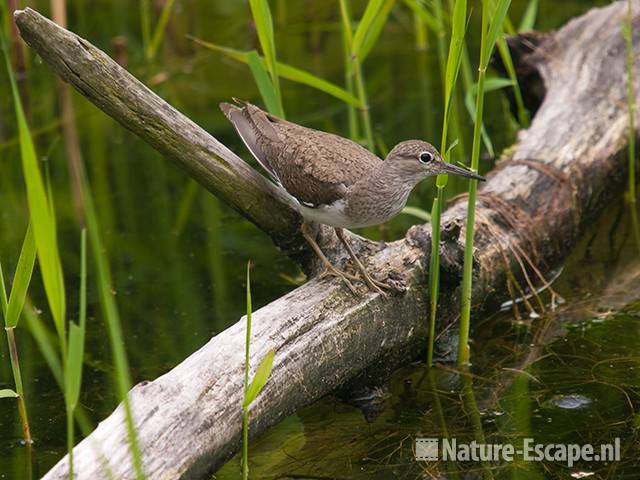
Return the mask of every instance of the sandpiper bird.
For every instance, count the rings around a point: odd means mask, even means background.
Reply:
[[[332,226],[361,274],[364,281],[372,290],[385,294],[381,289],[392,287],[371,277],[345,237],[343,229],[371,226],[383,223],[397,215],[404,207],[413,188],[426,177],[442,174],[453,174],[480,180],[485,178],[463,168],[444,162],[436,148],[424,141],[412,140],[401,142],[392,149],[384,161],[358,144],[345,138],[301,126],[274,116],[247,102],[235,99],[237,105],[221,102],[220,108],[233,125],[248,149],[277,185],[293,198],[304,220],[300,231],[326,267],[324,274],[340,277],[353,293],[356,292],[350,280],[360,279],[334,267],[318,246],[308,222],[315,222]]]

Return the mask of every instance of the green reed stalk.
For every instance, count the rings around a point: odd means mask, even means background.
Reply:
[[[243,480],[247,480],[249,471],[248,460],[249,426],[249,407],[264,387],[272,370],[275,352],[271,350],[267,353],[259,365],[251,383],[249,383],[250,347],[251,335],[251,323],[252,307],[250,283],[250,276],[251,262],[249,261],[247,265],[246,286],[246,316],[247,320],[246,325],[245,360],[244,375],[244,398],[242,406],[242,476]]]
[[[466,28],[467,0],[456,0],[453,8],[451,37],[444,76],[444,113],[441,143],[441,154],[446,158],[451,103],[459,72]],[[444,189],[447,183],[447,175],[439,175],[436,181],[437,195],[432,208],[432,240],[429,275],[430,305],[429,332],[434,332],[429,338],[427,359],[428,365],[432,366],[433,356],[435,327],[439,292],[439,271],[440,221],[444,196]],[[440,18],[441,26],[442,8],[440,0],[437,1],[440,13],[436,16]]]
[[[628,141],[629,145],[628,152],[628,195],[632,224],[633,233],[638,250],[640,251],[640,226],[637,209],[636,177],[635,118],[635,95],[633,83],[633,44],[632,40],[633,28],[632,1],[628,0],[627,5],[627,18],[623,30],[626,41],[627,59],[626,63],[627,77],[627,93],[628,115],[629,126],[628,131]]]
[[[532,30],[534,26],[536,21],[539,4],[539,0],[529,0],[528,4],[518,27],[518,32],[523,33]]]
[[[481,140],[481,131],[483,118],[484,94],[486,71],[490,58],[498,37],[502,31],[502,26],[511,0],[499,0],[495,9],[490,13],[490,0],[482,0],[482,23],[480,55],[478,74],[475,122],[474,128],[472,153],[470,169],[474,172],[478,172]],[[467,218],[465,237],[465,246],[462,287],[462,298],[458,356],[457,361],[459,366],[465,364],[469,361],[469,349],[468,342],[470,326],[471,295],[472,291],[473,256],[475,209],[477,186],[477,180],[470,179],[469,184]]]
[[[515,100],[518,118],[518,122],[522,128],[528,128],[530,120],[528,112],[525,107],[521,89],[519,85],[511,54],[504,36],[500,35],[497,41],[497,48],[508,76],[511,81]],[[518,31],[524,31],[521,29],[530,30],[533,26],[537,10],[537,1],[532,1],[528,5]],[[505,19],[505,25],[510,35],[514,35],[515,32],[507,16]],[[495,0],[491,4],[495,8],[496,4]]]
[[[261,48],[265,58],[266,68],[269,73],[271,80],[278,102],[278,111],[270,112],[284,118],[284,111],[282,103],[282,98],[279,79],[273,23],[272,17],[268,1],[266,0],[249,0],[252,14]]]
[[[416,45],[416,50],[421,51],[426,50],[428,45],[427,42],[427,29],[426,24],[422,17],[418,14],[414,12],[413,16],[414,24],[414,30]]]
[[[246,329],[244,379],[244,399],[246,397],[249,386],[249,368],[250,352],[251,330],[252,302],[251,296],[250,277],[251,262],[247,262],[246,279]],[[242,447],[242,472],[243,480],[247,480],[249,471],[248,462],[248,446],[249,440],[248,436],[249,416],[248,408],[243,405],[242,426],[242,436],[243,440]]]
[[[15,337],[14,328],[6,328],[7,337],[10,355],[10,359],[14,380],[17,396],[19,416],[21,421],[24,441],[27,444],[32,444],[33,442],[30,430],[26,406],[25,397],[19,361],[17,345]]]
[[[175,0],[166,0],[163,7],[147,48],[145,50],[146,56],[148,60],[154,59],[160,45],[161,45],[172,10]]]
[[[32,228],[30,224],[27,230],[14,276],[8,301],[1,265],[0,266],[0,301],[4,318],[10,357],[10,361],[16,390],[19,415],[22,426],[24,440],[27,445],[32,443],[20,366],[15,331],[23,309],[27,291],[31,280],[36,257],[36,246]]]
[[[349,58],[351,66],[346,69],[347,74],[351,73],[355,86],[356,93],[359,100],[362,120],[362,126],[367,148],[372,151],[376,151],[367,92],[362,67],[363,63],[378,39],[390,12],[396,0],[369,0],[363,14],[356,27],[351,40]],[[340,5],[343,29],[351,29],[351,22],[347,0],[341,0]]]
[[[79,301],[79,323],[71,322],[69,332],[69,346],[64,373],[66,414],[67,418],[67,446],[69,462],[69,478],[74,478],[73,470],[74,424],[75,411],[78,404],[81,387],[84,355],[84,347],[86,328],[86,279],[87,275],[86,260],[86,229],[81,230],[81,255]]]
[[[332,96],[348,104],[356,107],[360,107],[360,102],[353,94],[338,86],[308,72],[285,63],[277,62],[278,68],[278,75],[282,78],[301,84],[308,86]],[[228,57],[245,64],[249,64],[252,53],[218,45],[187,35],[188,38],[207,49],[221,53]],[[258,59],[262,69],[266,69],[266,62],[264,58],[258,55]]]
[[[151,40],[151,0],[140,0],[139,9],[140,7],[140,15],[143,49],[146,58],[148,53]]]
[[[506,41],[503,37],[500,37],[497,44],[500,55],[510,80],[511,80],[518,117],[518,122],[522,128],[528,128],[530,121],[528,112],[524,104],[522,93],[517,77],[514,64]]]
[[[7,71],[12,93],[20,144],[21,160],[27,193],[27,199],[41,273],[45,291],[60,341],[63,357],[66,356],[66,326],[65,322],[66,308],[66,303],[63,274],[58,246],[55,219],[52,202],[48,197],[31,133],[29,129],[6,46],[4,29],[0,35],[0,45],[3,51]],[[3,3],[3,14],[7,14]]]
[[[110,267],[104,250],[98,221],[89,184],[83,172],[82,181],[86,212],[86,220],[88,237],[95,265],[99,296],[104,318],[108,331],[115,368],[116,383],[119,396],[122,401],[125,414],[125,422],[129,439],[129,447],[137,480],[143,480],[145,477],[143,469],[142,458],[128,394],[132,384],[122,331],[119,311],[112,292],[112,280]]]
[[[375,143],[374,143],[372,126],[369,103],[363,76],[361,64],[357,59],[353,59],[353,69],[357,95],[361,104],[360,110],[361,110],[362,123],[367,147],[370,151],[375,151]]]
[[[343,43],[345,70],[345,85],[347,92],[354,95],[355,90],[351,55],[353,39],[352,23],[350,9],[347,0],[340,0],[341,24]],[[359,129],[357,113],[354,105],[347,103],[348,113],[349,136],[351,140],[358,141],[359,137]]]

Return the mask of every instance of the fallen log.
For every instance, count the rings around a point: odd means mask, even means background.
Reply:
[[[475,316],[492,307],[520,284],[541,285],[544,274],[567,255],[585,227],[620,189],[626,173],[627,122],[624,41],[621,30],[626,2],[617,2],[574,19],[556,33],[536,36],[536,44],[522,50],[515,62],[540,78],[546,92],[530,128],[520,133],[517,143],[504,157],[478,194],[476,243],[478,248],[473,295]],[[268,383],[251,408],[251,435],[259,434],[295,410],[322,397],[374,365],[396,366],[416,356],[426,341],[425,267],[429,263],[430,227],[414,226],[401,241],[378,245],[353,239],[373,272],[398,271],[408,288],[405,295],[385,299],[366,291],[357,299],[334,281],[314,279],[253,314],[252,370],[270,349],[276,351],[273,371]],[[274,222],[293,233],[297,219],[275,189],[201,129],[178,113],[88,42],[46,20],[30,8],[14,14],[23,37],[57,73],[97,105],[169,157],[180,161],[193,176],[281,242],[273,230]],[[165,375],[132,388],[130,396],[147,476],[155,479],[206,478],[239,449],[240,441],[244,338],[244,319],[220,334]],[[106,463],[114,478],[134,478],[121,405],[74,449],[76,478],[91,479],[107,478]],[[459,307],[466,200],[456,199],[443,215],[442,274],[440,328],[455,321]],[[222,183],[232,176],[231,169],[242,173],[233,188],[250,190],[249,200],[237,200]],[[67,479],[68,463],[65,457],[43,478]],[[634,46],[639,44],[640,5],[634,1]],[[276,220],[266,218],[262,211],[277,211]],[[255,205],[271,199],[273,204]]]

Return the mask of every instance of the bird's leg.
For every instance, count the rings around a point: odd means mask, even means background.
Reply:
[[[366,269],[355,253],[344,235],[344,230],[341,228],[334,228],[339,239],[346,249],[354,263],[360,272],[365,282],[371,290],[376,291],[386,296],[386,292],[381,289],[394,289],[385,283],[378,281],[371,277],[371,276]]]
[[[313,233],[308,223],[304,222],[301,226],[301,231],[305,239],[325,266],[325,270],[321,275],[321,277],[328,275],[331,275],[340,278],[354,295],[358,295],[349,278],[355,278],[345,273],[334,267],[324,254],[315,240]]]

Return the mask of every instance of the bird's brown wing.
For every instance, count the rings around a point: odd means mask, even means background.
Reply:
[[[241,107],[221,103],[222,110],[231,121],[248,148],[267,172],[293,196],[301,202],[311,206],[330,204],[342,198],[348,187],[379,166],[382,160],[356,143],[335,135],[307,128],[284,120],[267,113],[248,103],[242,103]]]

